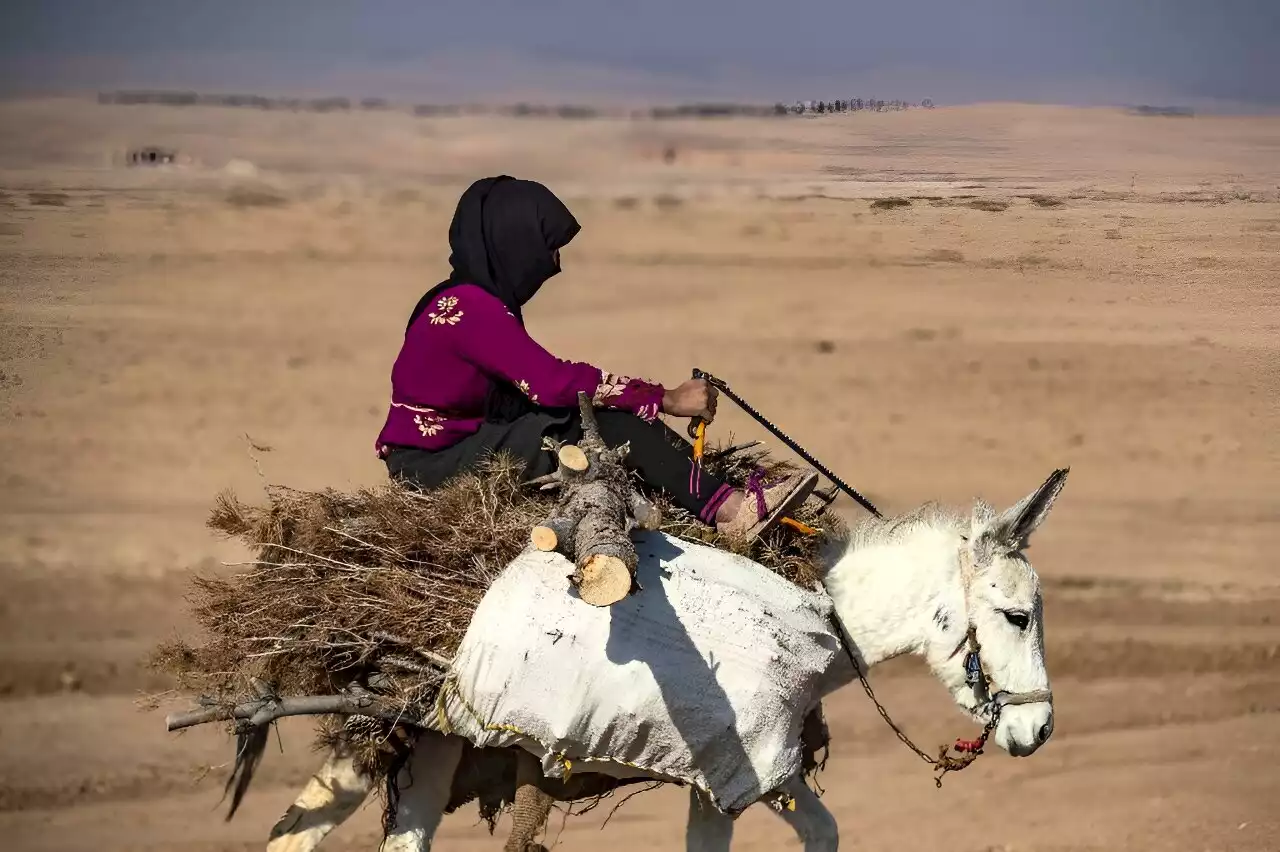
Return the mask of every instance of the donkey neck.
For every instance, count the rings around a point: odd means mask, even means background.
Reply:
[[[963,612],[962,602],[953,599],[964,594],[957,580],[959,546],[963,543],[957,530],[921,523],[910,530],[854,543],[836,555],[823,583],[833,602],[835,611],[852,644],[851,650],[866,668],[905,653],[925,653],[930,633],[946,627],[933,622],[938,613]]]

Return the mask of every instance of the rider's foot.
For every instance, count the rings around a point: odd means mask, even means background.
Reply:
[[[784,517],[798,510],[818,484],[818,474],[810,472],[795,474],[775,482],[767,481],[761,474],[753,475],[746,488],[731,496],[717,514],[716,530],[730,537],[740,537],[750,540],[765,534]]]

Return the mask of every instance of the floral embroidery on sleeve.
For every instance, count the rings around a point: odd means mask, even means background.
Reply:
[[[464,311],[457,309],[459,299],[455,296],[443,296],[436,303],[437,311],[429,313],[429,319],[432,325],[455,325],[464,317]]]
[[[593,397],[593,406],[602,407],[608,400],[622,395],[631,381],[627,376],[615,375],[602,370],[600,383],[595,390]]]
[[[538,393],[532,393],[528,382],[522,379],[515,383],[516,388],[520,390],[530,401],[536,404],[539,402]]]
[[[414,422],[423,436],[428,437],[433,436],[443,429],[443,418],[436,415],[425,415],[419,414],[414,416]]]
[[[392,408],[402,408],[414,412],[413,422],[423,437],[433,437],[444,429],[445,418],[433,409],[413,406],[392,401]]]
[[[640,379],[613,374],[600,370],[601,379],[593,395],[593,405],[597,407],[618,408],[632,411],[642,419],[651,422],[657,419],[661,411],[662,388]]]

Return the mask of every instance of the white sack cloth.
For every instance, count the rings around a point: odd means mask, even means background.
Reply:
[[[442,726],[482,746],[518,745],[538,756],[548,777],[565,777],[567,771],[596,771],[620,777],[637,776],[636,768],[710,792],[718,808],[735,814],[800,770],[800,731],[804,716],[820,698],[814,690],[841,647],[830,620],[831,602],[824,593],[803,590],[749,559],[656,533],[637,535],[640,592],[607,609],[582,603],[567,579],[574,566],[560,554],[526,551],[506,568],[478,605],[441,696]]]

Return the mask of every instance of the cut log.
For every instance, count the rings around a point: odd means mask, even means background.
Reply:
[[[549,474],[530,480],[529,485],[538,486],[543,490],[557,489],[572,481],[587,481],[595,478],[597,472],[592,470],[591,460],[587,452],[577,445],[565,444],[550,438],[544,438],[543,449],[556,455],[558,464],[557,470]],[[596,462],[600,462],[598,453]]]
[[[589,557],[574,575],[579,595],[583,601],[594,606],[609,606],[627,597],[632,587],[633,579],[633,572],[621,558],[602,554],[597,554]]]
[[[544,521],[542,525],[534,527],[531,533],[531,542],[537,550],[545,552],[559,551],[570,559],[574,559],[573,546],[573,537],[576,524],[571,518],[555,517]]]
[[[575,473],[585,473],[589,467],[589,460],[586,452],[576,445],[569,444],[561,447],[557,453],[558,462],[564,468]]]
[[[550,552],[556,550],[559,543],[560,539],[554,529],[549,525],[542,525],[533,527],[531,534],[531,541],[535,549],[544,552]]]
[[[584,434],[577,445],[563,445],[553,441],[544,442],[544,448],[557,454],[558,468],[555,474],[534,481],[544,487],[558,487],[560,497],[550,517],[530,531],[531,542],[539,551],[561,553],[576,564],[571,579],[583,600],[595,606],[608,606],[625,598],[631,592],[638,557],[628,534],[635,526],[653,530],[661,521],[656,508],[636,492],[623,462],[630,446],[608,447],[601,438],[589,397],[582,393],[578,396]]]

